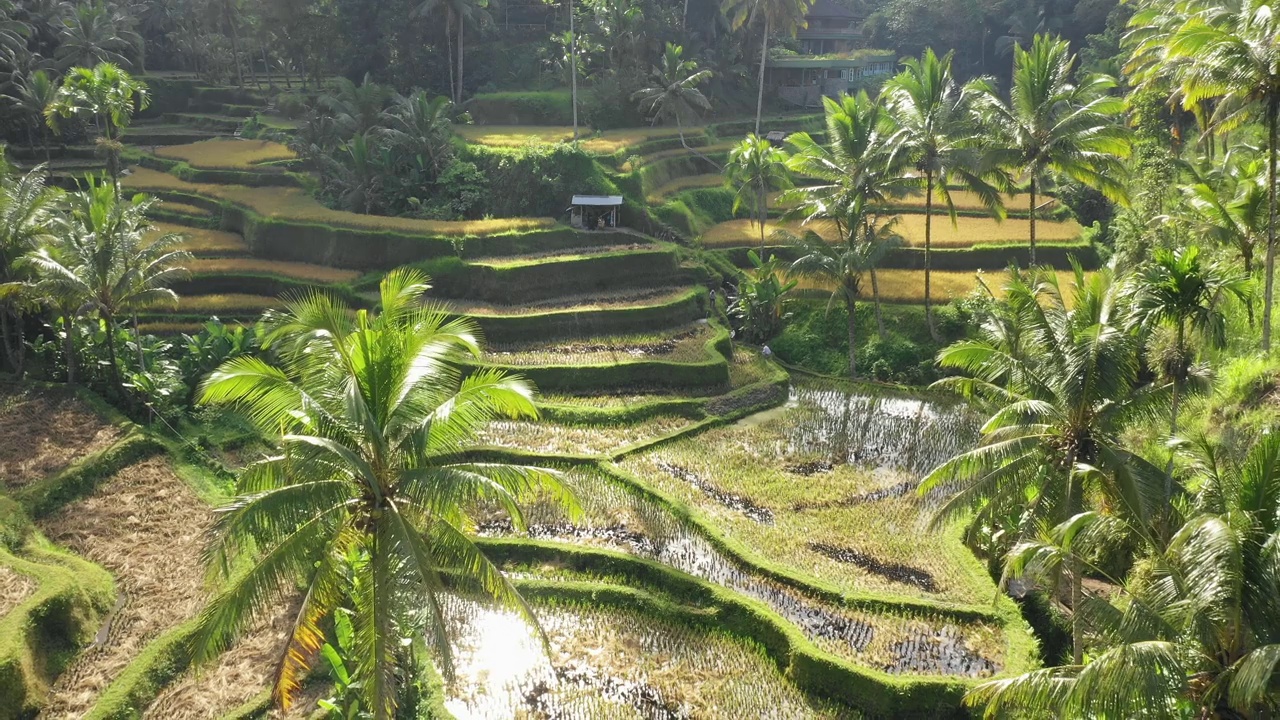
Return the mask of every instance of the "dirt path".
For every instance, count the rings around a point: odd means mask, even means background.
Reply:
[[[4,383],[0,388],[0,486],[16,488],[60,471],[79,459],[107,448],[121,437],[121,431],[98,417],[91,408],[72,393],[63,389],[35,391]]]
[[[122,599],[91,647],[85,650],[56,683],[41,719],[80,718],[90,709],[110,682],[157,636],[195,615],[205,600],[202,557],[203,536],[210,519],[210,510],[174,472],[165,459],[152,459],[121,470],[88,498],[75,502],[41,524],[49,538],[111,571]]]

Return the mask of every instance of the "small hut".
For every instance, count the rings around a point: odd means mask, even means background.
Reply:
[[[591,230],[616,228],[618,224],[618,211],[623,203],[623,196],[579,195],[574,195],[570,209],[570,222],[573,227]]]

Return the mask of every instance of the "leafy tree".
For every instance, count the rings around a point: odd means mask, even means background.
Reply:
[[[683,118],[710,109],[710,103],[697,87],[711,76],[710,70],[698,70],[697,62],[683,59],[683,47],[667,42],[660,66],[652,68],[651,77],[653,84],[634,93],[631,100],[638,101],[640,110],[654,122],[660,119],[674,119],[678,129],[682,146],[691,151],[683,133]]]
[[[92,119],[103,134],[98,143],[107,158],[108,171],[118,191],[119,157],[122,147],[118,138],[119,132],[128,126],[136,109],[141,110],[148,108],[150,97],[146,84],[133,78],[128,72],[113,64],[103,62],[91,69],[82,67],[73,68],[65,77],[53,100],[45,109],[46,122],[57,132],[59,118]]]
[[[178,248],[184,239],[177,233],[151,237],[153,227],[147,215],[158,201],[139,195],[129,200],[118,198],[116,187],[95,181],[89,176],[85,191],[69,194],[69,211],[55,233],[57,241],[38,250],[29,258],[40,277],[39,288],[51,298],[61,298],[70,306],[93,309],[105,325],[110,369],[116,388],[123,388],[115,331],[120,320],[134,314],[135,329],[137,311],[159,304],[177,305],[177,296],[167,285],[187,274],[183,265],[191,256]],[[67,328],[69,338],[71,329],[68,317]]]
[[[397,95],[384,114],[385,123],[380,132],[397,153],[409,157],[419,158],[438,175],[453,159],[453,133],[451,116],[452,102],[441,96],[433,97],[422,91],[417,91],[406,97]]]
[[[1140,281],[1139,307],[1148,326],[1171,325],[1176,333],[1172,355],[1164,365],[1164,374],[1169,378],[1172,390],[1170,436],[1177,436],[1181,393],[1190,378],[1193,356],[1186,337],[1188,328],[1197,333],[1205,344],[1214,347],[1222,347],[1226,344],[1225,319],[1221,305],[1224,295],[1234,295],[1243,302],[1250,295],[1249,276],[1239,275],[1218,264],[1202,260],[1198,245],[1172,250],[1157,248],[1151,261],[1143,270]],[[1172,497],[1172,465],[1167,470],[1166,497]]]
[[[56,57],[62,69],[69,69],[78,66],[89,67],[103,62],[123,67],[133,67],[132,57],[140,57],[143,45],[141,37],[134,29],[134,19],[127,11],[106,0],[98,0],[88,3],[61,3],[62,25]]]
[[[919,491],[922,495],[943,487],[950,496],[934,516],[935,525],[974,509],[978,526],[998,527],[1004,517],[1019,517],[1020,534],[1029,535],[1042,525],[1056,525],[1085,511],[1089,502],[1102,501],[1143,529],[1162,503],[1160,471],[1124,448],[1118,436],[1125,420],[1144,407],[1147,394],[1135,390],[1139,365],[1136,315],[1127,299],[1132,289],[1106,268],[1089,277],[1077,265],[1071,297],[1064,295],[1053,272],[1010,270],[1002,313],[982,325],[977,338],[960,341],[944,349],[938,356],[939,366],[966,374],[935,383],[990,404],[992,410],[977,447],[941,464],[922,481]],[[1081,610],[1081,569],[1076,561],[1071,564],[1070,602],[1075,663],[1083,659],[1083,616]]]
[[[9,367],[19,377],[24,373],[25,343],[23,335],[23,313],[35,300],[31,285],[33,279],[23,259],[38,248],[53,241],[57,215],[62,192],[47,186],[47,172],[43,165],[20,177],[12,176],[0,168],[0,331]]]
[[[737,186],[733,207],[734,214],[743,206],[745,200],[751,204],[759,226],[762,252],[765,242],[765,227],[768,215],[768,194],[771,190],[789,187],[791,183],[786,163],[788,157],[785,151],[775,146],[768,140],[750,133],[737,145],[730,149],[724,172],[731,183]]]
[[[1172,3],[1147,0],[1131,20],[1127,43],[1135,55],[1130,67],[1140,82],[1149,83],[1164,76],[1173,80],[1184,109],[1203,109],[1212,101],[1209,126],[1222,133],[1259,117],[1266,127],[1268,162],[1268,236],[1264,275],[1263,310],[1261,343],[1264,351],[1270,351],[1275,260],[1277,158],[1280,153],[1280,45],[1275,42],[1280,23],[1274,3],[1269,0],[1241,0],[1230,4],[1205,0],[1180,0]]]
[[[748,250],[748,258],[755,270],[742,273],[735,294],[727,312],[741,323],[741,338],[746,342],[760,344],[766,342],[781,332],[788,315],[785,308],[798,281],[784,279],[780,260],[775,256],[764,262],[755,250]]]
[[[1135,718],[1213,717],[1224,718],[1266,717],[1278,701],[1276,669],[1280,651],[1280,568],[1275,553],[1280,544],[1280,434],[1264,435],[1242,464],[1232,464],[1220,449],[1201,441],[1194,446],[1197,492],[1190,516],[1167,544],[1157,549],[1125,583],[1123,593],[1111,602],[1094,597],[1085,605],[1091,623],[1108,645],[1089,662],[1038,670],[1016,677],[983,683],[966,697],[966,704],[985,708],[984,717]],[[1053,566],[1061,554],[1034,544],[1018,551],[1029,570],[1042,571]],[[1095,514],[1073,518],[1073,525],[1103,524]]]
[[[958,219],[951,193],[951,184],[959,184],[973,191],[994,214],[1003,217],[1003,203],[997,188],[980,176],[980,156],[974,151],[983,137],[972,113],[973,96],[979,85],[972,84],[961,87],[952,73],[953,52],[939,58],[930,47],[920,59],[910,58],[903,61],[904,71],[888,81],[880,98],[897,128],[891,142],[898,152],[904,154],[922,179],[925,196],[924,302],[927,323],[934,338],[938,338],[932,312],[931,289],[931,250],[933,205],[935,196],[944,203],[954,227]]]
[[[723,11],[729,17],[731,29],[736,30],[759,19],[762,24],[757,103],[754,134],[760,135],[764,93],[764,81],[769,37],[771,33],[793,36],[798,28],[807,27],[805,17],[812,4],[812,0],[722,0]]]
[[[1109,93],[1117,85],[1113,79],[1098,75],[1086,75],[1073,83],[1075,60],[1066,41],[1045,35],[1037,35],[1030,49],[1014,46],[1014,68],[1009,103],[1003,102],[991,81],[981,81],[975,86],[976,106],[993,141],[987,153],[987,165],[1024,174],[1029,182],[1030,262],[1036,264],[1036,213],[1040,190],[1052,181],[1050,173],[1062,174],[1104,193],[1107,197],[1117,201],[1125,200],[1123,157],[1130,151],[1125,128],[1115,120],[1123,108],[1123,100]]]
[[[466,453],[477,429],[495,417],[536,417],[531,387],[519,378],[486,369],[463,376],[458,361],[480,354],[471,320],[450,318],[441,308],[423,303],[426,278],[413,270],[389,273],[380,286],[380,312],[355,311],[328,295],[314,294],[290,301],[271,321],[279,365],[248,356],[229,361],[203,383],[201,402],[237,407],[279,443],[280,453],[247,466],[238,477],[238,497],[217,519],[210,571],[222,580],[221,590],[201,615],[194,639],[195,660],[212,659],[301,580],[307,590],[275,677],[275,699],[288,709],[325,637],[323,625],[343,600],[341,589],[349,572],[363,591],[352,594],[352,676],[364,698],[360,706],[377,718],[394,717],[397,693],[397,638],[425,634],[447,676],[451,667],[447,622],[440,607],[442,590],[498,600],[534,619],[515,589],[470,539],[467,510],[477,499],[490,501],[507,511],[518,526],[524,525],[517,501],[538,489],[570,499],[554,474],[537,468],[469,460]],[[402,627],[405,618],[421,618],[426,627]],[[347,560],[354,552],[368,559],[354,566]]]
[[[53,102],[58,90],[58,85],[48,72],[42,69],[23,75],[16,75],[10,92],[7,96],[18,110],[28,117],[27,134],[29,148],[34,152],[37,144],[37,133],[42,136],[45,122],[44,117],[45,108]],[[49,161],[49,150],[46,145],[45,150],[46,161]]]

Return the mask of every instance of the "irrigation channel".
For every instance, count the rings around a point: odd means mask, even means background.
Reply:
[[[552,718],[640,717],[656,719],[706,717],[687,701],[701,692],[675,689],[643,674],[645,668],[669,669],[690,666],[681,671],[729,685],[726,697],[750,696],[764,671],[769,681],[795,692],[766,660],[763,672],[742,672],[760,653],[739,642],[696,642],[689,648],[671,638],[692,632],[648,619],[609,620],[610,610],[557,607],[538,612],[556,654],[554,666],[522,621],[508,613],[472,607],[462,611],[456,632],[461,651],[450,707],[459,718],[510,717],[516,709]],[[887,672],[979,678],[998,672],[1000,663],[971,650],[960,628],[944,618],[886,616],[836,605],[747,568],[720,550],[695,527],[623,481],[596,472],[574,471],[569,479],[582,503],[583,515],[572,522],[557,505],[536,502],[526,513],[527,537],[607,547],[654,560],[764,602],[823,649],[853,662]],[[815,464],[846,463],[870,469],[890,469],[896,478],[913,478],[852,500],[866,502],[913,493],[920,474],[976,441],[978,421],[966,406],[932,401],[896,392],[853,391],[836,385],[794,385],[787,405],[740,421],[743,428],[767,424],[781,427],[789,450],[800,456],[828,458]],[[722,492],[682,467],[658,464],[674,477],[689,482],[716,501],[762,523],[773,522],[769,509],[755,507],[750,500]],[[764,713],[743,705],[744,713],[717,716],[822,717],[810,701],[792,706],[776,698]],[[480,526],[481,535],[507,537],[515,535],[509,522],[496,516]],[[604,627],[619,635],[611,649],[593,648],[582,640],[601,634]],[[733,657],[707,658],[699,654],[712,645]],[[622,650],[628,661],[610,656]],[[909,572],[902,581],[913,585]]]

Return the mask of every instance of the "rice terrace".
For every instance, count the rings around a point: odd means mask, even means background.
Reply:
[[[0,1],[0,720],[609,720],[1053,718],[1265,720],[1280,706],[1280,360],[1272,346],[1280,149],[1280,3],[1273,0],[977,0],[967,3],[902,0],[283,1],[173,0]]]

